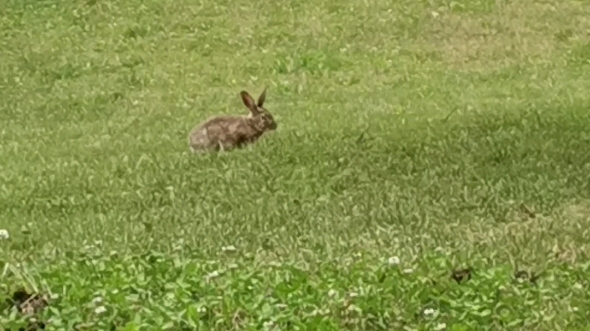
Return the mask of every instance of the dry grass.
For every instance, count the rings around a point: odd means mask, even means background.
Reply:
[[[463,238],[468,246],[473,247],[485,248],[496,254],[517,257],[516,262],[530,264],[534,261],[539,265],[555,262],[564,262],[572,265],[578,262],[586,260],[590,250],[587,238],[590,230],[583,227],[590,219],[590,201],[567,202],[559,208],[546,215],[537,212],[534,207],[520,203],[514,203],[507,213],[505,222],[501,223],[483,220],[479,222],[458,226],[455,231]]]
[[[569,1],[549,2],[533,0],[517,0],[513,1],[497,1],[496,9],[490,14],[456,13],[449,11],[434,11],[425,28],[429,37],[427,41],[433,48],[441,53],[445,62],[455,69],[482,70],[504,67],[524,62],[550,62],[563,48],[562,43],[582,43],[590,41],[590,5],[580,1]]]

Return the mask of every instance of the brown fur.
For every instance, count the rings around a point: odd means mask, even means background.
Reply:
[[[210,119],[199,125],[192,130],[189,135],[189,145],[191,152],[217,151],[222,150],[229,150],[242,147],[247,144],[253,143],[259,139],[265,132],[275,130],[277,125],[272,116],[263,106],[266,96],[266,88],[259,97],[257,103],[254,100],[246,91],[241,91],[240,95],[245,105],[251,113],[247,116],[218,116]]]

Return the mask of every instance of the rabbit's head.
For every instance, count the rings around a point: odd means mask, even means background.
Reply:
[[[240,95],[245,105],[249,110],[250,113],[247,118],[253,127],[262,132],[276,130],[277,124],[274,119],[272,115],[263,106],[266,96],[266,87],[260,95],[256,103],[249,93],[245,91],[241,91]]]

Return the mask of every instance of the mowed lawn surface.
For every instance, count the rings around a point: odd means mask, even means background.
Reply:
[[[27,1],[5,0],[0,9],[0,228],[8,231],[11,238],[0,242],[1,296],[10,296],[19,286],[53,295],[43,317],[54,330],[72,330],[81,325],[93,330],[587,330],[590,307],[590,91],[590,4],[585,1],[485,0],[360,0],[222,1],[203,0]],[[197,123],[217,114],[248,114],[238,95],[243,88],[256,96],[268,85],[266,106],[278,122],[278,129],[250,147],[229,153],[190,155],[186,135]],[[27,322],[4,305],[0,325],[17,326]],[[455,283],[452,270],[473,267],[471,279]]]

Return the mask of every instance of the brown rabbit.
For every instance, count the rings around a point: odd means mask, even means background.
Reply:
[[[234,148],[238,148],[250,143],[254,143],[263,134],[268,131],[276,130],[277,125],[273,117],[263,106],[266,96],[266,87],[259,97],[257,104],[247,91],[241,91],[240,95],[244,103],[251,113],[247,116],[220,116],[212,118],[194,128],[189,135],[189,145],[192,153],[210,151],[229,150]]]

